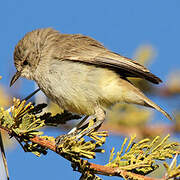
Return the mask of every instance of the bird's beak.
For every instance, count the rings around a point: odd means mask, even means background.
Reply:
[[[21,76],[21,71],[17,71],[13,77],[12,78],[10,83],[10,87],[14,84],[17,79]]]

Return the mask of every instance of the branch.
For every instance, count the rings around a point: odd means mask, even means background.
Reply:
[[[121,150],[117,153],[115,158],[114,148],[112,149],[108,165],[100,165],[88,162],[87,160],[83,160],[82,158],[93,159],[95,158],[96,152],[104,152],[104,149],[99,149],[105,142],[108,133],[105,131],[96,132],[95,128],[85,136],[90,136],[91,140],[86,141],[82,136],[78,141],[76,135],[65,135],[61,136],[59,146],[55,142],[55,137],[41,136],[44,132],[36,131],[41,127],[45,126],[44,122],[46,118],[39,117],[32,113],[34,108],[30,102],[25,106],[25,101],[21,102],[15,99],[14,102],[14,107],[10,113],[2,108],[0,110],[0,129],[3,129],[8,132],[9,135],[15,137],[16,139],[22,146],[25,151],[35,153],[38,157],[42,154],[46,154],[48,148],[71,162],[73,169],[81,173],[82,175],[80,179],[88,180],[100,179],[95,175],[98,174],[109,176],[115,176],[122,177],[125,179],[134,179],[157,180],[162,180],[145,176],[156,169],[159,165],[154,164],[154,160],[164,160],[168,158],[173,158],[173,156],[177,151],[173,149],[178,146],[178,143],[174,142],[167,144],[166,142],[169,137],[169,135],[164,138],[160,143],[158,135],[151,143],[150,139],[144,139],[136,143],[134,143],[135,136],[131,136],[131,137],[128,143],[128,138],[125,138],[121,146]],[[175,173],[171,173],[171,177],[175,177],[179,176],[179,167],[173,166],[174,172]],[[79,132],[81,134],[94,124],[94,120],[89,120],[88,127],[87,127]],[[171,170],[172,168],[166,164],[166,169]],[[164,180],[170,178],[165,176],[163,179]]]
[[[137,179],[150,180],[165,180],[165,178],[153,178],[137,174],[123,170],[120,168],[114,167],[116,168],[101,165],[88,162],[88,165],[91,172],[92,170],[95,174],[99,174],[109,176],[117,176],[127,178],[136,177]],[[38,136],[35,136],[35,137],[28,139],[32,142],[39,145],[49,149],[62,156],[63,158],[64,156],[62,154],[56,151],[56,147],[55,142],[47,140]],[[0,126],[0,128],[4,129],[5,128]]]

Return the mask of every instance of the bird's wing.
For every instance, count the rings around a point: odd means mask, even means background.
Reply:
[[[158,84],[163,81],[159,78],[153,74],[146,68],[142,65],[135,61],[112,52],[107,49],[101,44],[97,41],[93,39],[86,36],[78,35],[77,34],[77,38],[78,39],[74,38],[75,40],[70,42],[73,43],[74,41],[74,44],[73,49],[69,50],[66,57],[63,57],[63,59],[90,64],[102,67],[108,68],[113,70],[122,76],[129,77],[136,77],[145,79],[153,83]]]

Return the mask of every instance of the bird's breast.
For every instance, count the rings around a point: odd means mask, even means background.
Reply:
[[[96,105],[99,95],[97,84],[95,82],[96,78],[89,72],[93,71],[93,67],[87,66],[82,64],[65,61],[60,61],[54,60],[51,64],[51,65],[47,67],[45,71],[41,72],[39,76],[35,80],[39,86],[42,91],[54,102],[63,108],[69,111],[80,114],[85,114],[90,115],[94,114],[94,109]]]
[[[38,84],[42,91],[54,102],[64,109],[74,113],[90,115],[94,114],[96,106],[108,106],[112,104],[116,101],[119,88],[116,92],[113,90],[118,84],[119,77],[115,73],[104,68],[98,68],[98,67],[81,63],[68,61],[53,60],[50,65],[45,68],[43,72],[39,73],[39,75],[35,80]]]

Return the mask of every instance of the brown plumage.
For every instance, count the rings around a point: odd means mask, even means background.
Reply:
[[[131,103],[150,107],[156,109],[162,113],[168,118],[171,119],[168,113],[167,113],[157,105],[150,100],[126,78],[133,77],[142,78],[156,84],[162,82],[159,78],[150,72],[147,68],[132,60],[110,51],[97,41],[89,37],[78,34],[62,34],[55,30],[50,28],[46,28],[44,29],[38,29],[26,34],[22,40],[20,40],[15,48],[14,55],[14,61],[17,71],[11,82],[11,85],[21,76],[34,80],[39,86],[42,91],[53,101],[63,108],[72,112],[89,115],[95,114],[99,123],[103,121],[105,115],[104,112],[106,108],[115,103],[120,102]]]

